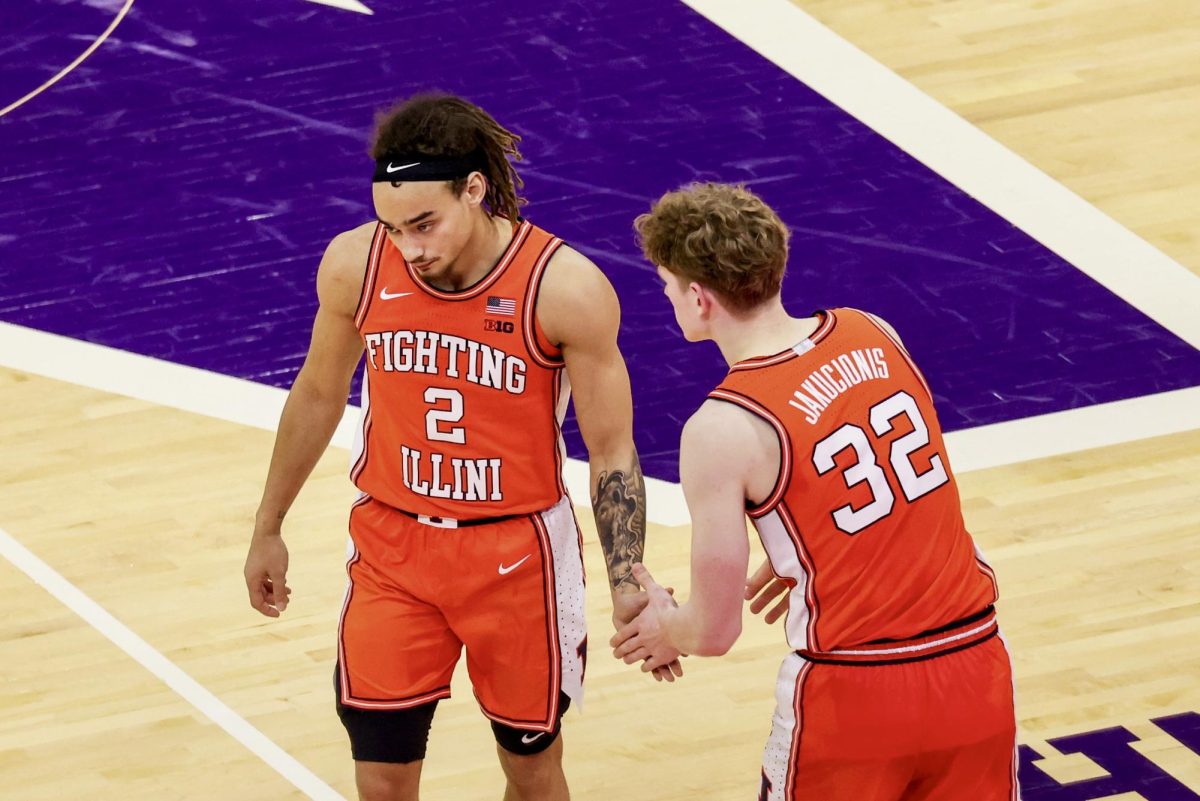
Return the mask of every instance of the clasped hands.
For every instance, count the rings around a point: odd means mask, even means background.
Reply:
[[[673,597],[674,588],[664,588],[655,581],[643,564],[633,564],[632,575],[643,591],[623,597],[632,599],[614,612],[614,620],[617,630],[610,640],[614,656],[627,664],[642,663],[641,670],[652,674],[656,680],[672,682],[684,674],[680,659],[684,655],[668,641],[664,627],[665,620],[678,606]]]
[[[660,586],[641,563],[633,565],[633,576],[643,591],[625,596],[630,599],[614,611],[614,620],[617,630],[610,640],[614,656],[628,664],[640,662],[642,672],[652,673],[656,680],[672,682],[683,674],[680,658],[687,656],[670,639],[667,622],[680,609],[673,596],[673,588]],[[791,583],[775,575],[767,559],[746,581],[743,597],[751,602],[750,611],[758,615],[776,598],[782,595],[782,599],[763,616],[768,624],[776,622],[788,610],[788,594]]]

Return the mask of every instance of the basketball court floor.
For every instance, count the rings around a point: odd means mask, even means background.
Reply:
[[[0,799],[353,798],[349,748],[332,708],[332,668],[351,486],[345,476],[354,409],[287,520],[294,598],[284,618],[271,622],[249,609],[240,571],[283,397],[307,346],[316,259],[331,235],[371,217],[366,139],[374,111],[417,90],[439,88],[467,95],[524,136],[527,215],[600,263],[623,299],[623,346],[634,384],[637,443],[650,480],[647,562],[659,580],[686,589],[688,534],[675,468],[679,427],[723,372],[716,348],[684,344],[632,237],[631,220],[662,192],[695,178],[746,182],[776,207],[795,234],[785,303],[795,312],[845,304],[874,310],[894,323],[931,379],[972,530],[1001,579],[1001,618],[1016,661],[1023,797],[1035,801],[1200,799],[1200,139],[1200,10],[1181,0],[945,0],[720,0],[462,4],[287,0],[176,5],[146,0],[36,0],[0,9],[0,635]],[[593,644],[584,712],[566,720],[567,773],[575,798],[747,799],[755,794],[783,633],[752,618],[726,659],[688,659],[683,682],[661,686],[607,655],[607,595],[594,579],[589,610]],[[461,675],[433,725],[423,798],[499,798],[501,782],[490,731]],[[568,464],[592,577],[605,575],[586,504],[586,467]],[[584,456],[572,423],[568,449]]]

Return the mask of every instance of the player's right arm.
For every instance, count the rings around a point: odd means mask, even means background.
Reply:
[[[352,377],[362,355],[363,345],[354,320],[359,300],[374,223],[337,235],[326,249],[317,273],[318,306],[308,352],[285,403],[245,565],[244,573],[251,605],[262,614],[276,618],[286,607],[290,590],[286,586],[288,555],[281,535],[282,520],[329,443],[345,409]]]
[[[768,459],[756,446],[761,434],[748,414],[736,406],[710,400],[703,404],[684,427],[680,448],[680,478],[692,522],[691,593],[687,602],[678,606],[641,564],[636,567],[635,578],[650,597],[645,611],[611,638],[615,656],[628,662],[643,661],[643,671],[654,670],[682,653],[717,656],[727,652],[741,632],[742,593],[749,557],[749,546],[745,518],[745,500],[748,486],[756,485]]]

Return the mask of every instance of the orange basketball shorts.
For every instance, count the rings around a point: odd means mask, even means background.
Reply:
[[[449,696],[452,675],[465,645],[468,669],[477,699],[489,719],[516,728],[552,732],[558,720],[560,691],[575,701],[581,701],[586,648],[583,568],[580,533],[568,498],[543,512],[477,525],[447,528],[427,524],[366,496],[352,506],[350,520],[351,548],[347,568],[349,580],[339,625],[340,702],[352,708],[384,710],[408,708]]]
[[[760,800],[769,801],[1014,801],[1020,797],[1016,781],[1016,728],[1011,663],[1002,638],[997,633],[967,648],[909,662],[836,664],[807,659],[797,652],[787,656],[779,672],[773,728],[764,753]]]

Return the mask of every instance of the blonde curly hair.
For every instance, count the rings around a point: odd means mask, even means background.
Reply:
[[[646,259],[687,281],[695,281],[717,293],[733,311],[747,311],[778,295],[786,266],[790,233],[778,216],[763,200],[743,186],[714,183],[693,183],[679,190],[667,193],[656,202],[648,213],[640,215],[633,223]]]

